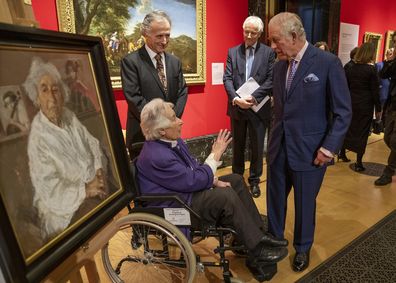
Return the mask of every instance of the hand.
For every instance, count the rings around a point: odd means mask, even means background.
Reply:
[[[241,108],[244,109],[249,109],[252,105],[253,107],[253,103],[249,101],[251,101],[251,97],[247,97],[249,98],[236,98],[235,100],[235,104]]]
[[[98,196],[101,200],[107,197],[107,194],[104,189],[104,184],[103,171],[102,169],[98,169],[95,176],[90,182],[86,183],[85,187],[86,193],[86,198],[90,198]]]
[[[318,166],[322,166],[330,162],[333,158],[331,157],[329,157],[325,155],[319,150],[317,151],[317,155],[314,161],[314,165]]]
[[[214,188],[215,187],[222,188],[226,188],[231,187],[231,186],[230,182],[224,182],[216,178],[215,179],[213,183]]]
[[[212,153],[214,153],[214,159],[217,161],[219,161],[222,155],[231,141],[232,141],[231,132],[226,129],[221,129],[216,140],[214,142],[212,148]]]

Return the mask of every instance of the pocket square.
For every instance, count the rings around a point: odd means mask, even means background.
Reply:
[[[308,75],[304,78],[304,82],[306,83],[310,82],[314,82],[319,81],[319,78],[314,74],[312,73]]]

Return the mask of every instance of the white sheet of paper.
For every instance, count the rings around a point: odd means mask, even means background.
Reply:
[[[236,89],[236,93],[242,98],[249,96],[258,88],[260,87],[253,77],[250,77],[237,91]]]
[[[189,211],[184,208],[164,208],[164,218],[168,221],[175,225],[191,225],[191,222],[190,215]]]
[[[269,98],[268,94],[258,105],[254,105],[250,108],[255,112],[258,112],[269,99]]]
[[[212,63],[212,85],[219,85],[223,84],[224,65],[224,63]]]
[[[260,87],[260,86],[255,80],[253,77],[251,77],[235,92],[242,98],[250,96],[251,96],[252,93]],[[254,112],[258,112],[265,103],[269,100],[269,96],[267,96],[257,105],[252,106],[251,108]]]

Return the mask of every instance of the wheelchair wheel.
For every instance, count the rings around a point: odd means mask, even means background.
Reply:
[[[145,213],[133,213],[117,220],[118,231],[102,249],[102,260],[107,273],[113,282],[148,282],[192,282],[196,271],[196,258],[190,242],[186,238],[182,232],[177,227],[160,217]]]

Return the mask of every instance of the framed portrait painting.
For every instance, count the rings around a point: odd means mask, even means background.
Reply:
[[[390,30],[389,29],[386,33],[386,37],[384,50],[383,57],[385,61],[385,59],[386,51],[393,47],[394,47],[394,43],[392,42],[392,38],[393,36],[396,32],[396,31]]]
[[[139,48],[145,43],[140,31],[141,23],[145,15],[151,11],[157,9],[165,11],[170,17],[172,22],[171,36],[167,51],[179,57],[182,62],[183,73],[188,84],[198,84],[205,83],[206,73],[206,61],[205,44],[206,40],[205,7],[205,0],[154,0],[148,1],[130,0],[126,1],[96,0],[91,1],[79,0],[56,0],[60,31],[97,36],[102,38],[105,48],[106,57],[113,88],[121,88],[120,63],[123,57]]]
[[[379,58],[379,53],[381,45],[382,38],[382,34],[375,33],[369,32],[365,32],[363,41],[364,43],[369,42],[374,44],[376,51],[376,62],[378,62]]]
[[[5,24],[0,24],[0,212],[0,266],[8,282],[38,282],[57,265],[103,226],[132,199],[133,189],[130,184],[126,151],[105,60],[104,49],[100,38],[42,30]]]

